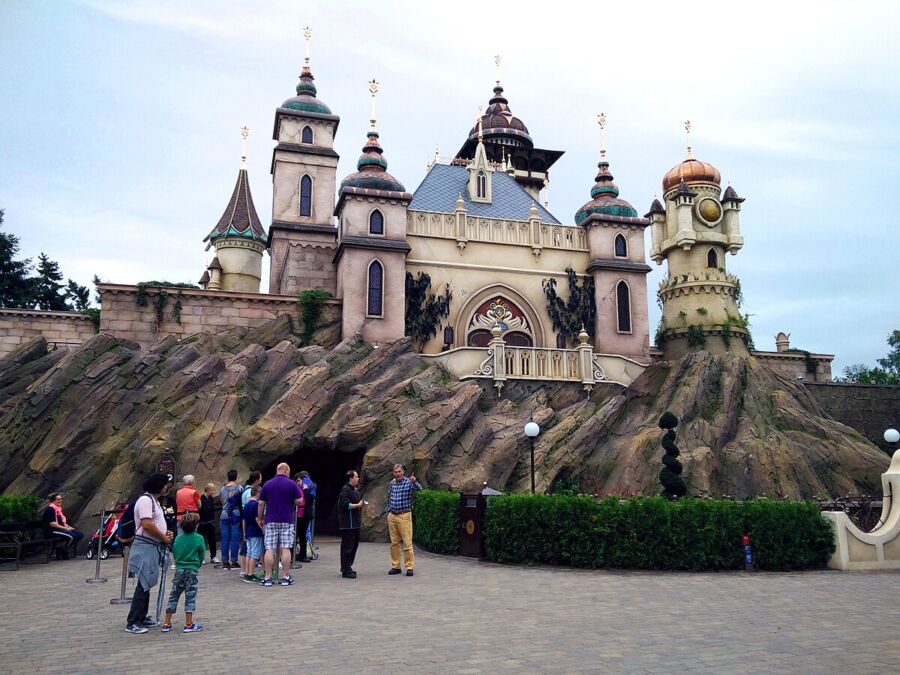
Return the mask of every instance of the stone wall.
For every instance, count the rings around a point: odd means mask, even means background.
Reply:
[[[100,332],[137,342],[146,347],[165,336],[185,337],[201,332],[215,333],[237,326],[255,327],[282,314],[291,316],[296,330],[301,330],[298,298],[293,296],[175,288],[147,288],[146,293],[146,304],[142,306],[137,304],[138,286],[99,283],[98,288],[102,303]],[[329,299],[325,305],[320,325],[339,320],[341,313],[341,302]],[[162,290],[168,295],[159,315],[156,309]],[[181,303],[180,322],[176,317],[176,301]]]
[[[884,441],[883,434],[887,428],[900,428],[900,385],[874,385],[825,382],[804,382],[805,385],[820,406],[833,418],[856,430],[873,443],[887,452],[892,452],[897,449]]]
[[[7,355],[20,345],[37,337],[44,337],[51,347],[75,347],[90,339],[96,333],[91,318],[77,312],[18,309],[0,309],[0,357]]]
[[[815,368],[811,373],[807,366],[807,355],[802,352],[769,352],[755,351],[751,353],[766,367],[791,380],[802,380],[806,382],[830,382],[832,378],[831,363],[834,359],[834,355],[822,354],[809,354],[810,363],[815,363]]]

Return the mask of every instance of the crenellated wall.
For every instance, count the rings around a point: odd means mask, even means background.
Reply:
[[[138,287],[133,285],[99,284],[98,289],[102,299],[101,332],[149,346],[162,337],[169,335],[184,337],[201,332],[217,332],[237,326],[255,327],[282,314],[291,316],[296,330],[301,330],[298,297],[292,296],[176,288],[147,288],[146,293],[146,305],[137,305]],[[336,300],[328,300],[325,305],[320,324],[330,323],[340,318],[342,304]],[[162,289],[169,295],[158,316],[156,308]],[[175,302],[181,302],[180,321],[176,319]]]
[[[51,347],[76,347],[95,335],[94,327],[91,318],[77,312],[13,309],[0,309],[0,357],[7,355],[20,345],[37,337],[44,337]]]

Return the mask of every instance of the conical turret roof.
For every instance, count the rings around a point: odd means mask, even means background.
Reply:
[[[212,242],[218,239],[228,237],[237,237],[253,239],[263,243],[267,243],[267,236],[256,211],[250,190],[247,169],[242,167],[239,172],[237,180],[230,200],[218,223],[204,240]]]

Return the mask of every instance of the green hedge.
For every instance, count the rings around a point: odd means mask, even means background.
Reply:
[[[429,490],[422,490],[415,493],[414,499],[413,522],[414,542],[425,549],[440,554],[457,554],[459,549],[458,522],[460,493]]]
[[[790,570],[824,566],[834,549],[832,527],[821,515],[817,506],[810,502],[776,502],[765,500],[741,502],[688,499],[669,501],[659,497],[636,497],[623,502],[613,497],[600,502],[590,497],[542,495],[505,495],[489,499],[485,525],[485,544],[488,558],[500,562],[553,564],[597,568],[603,567],[640,569],[705,570],[737,569],[743,565],[741,535],[750,534],[756,568],[771,570]]]
[[[0,495],[0,524],[31,522],[40,519],[41,508],[44,504],[44,500],[36,496],[30,495]]]

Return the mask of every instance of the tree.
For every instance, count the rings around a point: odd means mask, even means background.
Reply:
[[[65,296],[65,300],[69,309],[81,312],[88,309],[90,304],[90,293],[88,288],[80,285],[71,279],[69,279],[66,287]]]
[[[45,253],[40,253],[37,269],[37,276],[35,280],[34,301],[40,309],[47,311],[64,311],[69,309],[65,295],[61,293],[63,276],[59,269],[58,263],[49,259]]]
[[[661,440],[665,453],[662,459],[663,467],[659,474],[659,478],[663,487],[662,496],[671,499],[676,499],[685,495],[687,491],[685,482],[681,475],[683,470],[681,463],[677,459],[680,453],[675,443],[676,437],[675,429],[678,424],[678,418],[672,413],[666,410],[660,418],[658,424],[660,428],[666,430]]]
[[[422,350],[426,342],[436,335],[441,320],[449,315],[450,303],[452,296],[449,286],[445,286],[443,295],[439,295],[429,292],[431,285],[431,276],[424,272],[419,272],[415,278],[410,272],[406,272],[405,290],[406,294],[405,323],[405,335],[411,337],[418,351]]]
[[[872,367],[859,363],[845,367],[842,376],[834,380],[838,382],[854,382],[866,384],[884,384],[893,385],[900,384],[900,330],[895,330],[887,337],[887,342],[891,349],[885,358],[877,359],[878,366]]]
[[[32,306],[32,297],[33,283],[29,276],[31,265],[30,259],[20,260],[14,260],[19,251],[19,240],[17,236],[0,231],[0,307],[28,308]],[[0,227],[3,222],[4,211],[0,208]]]
[[[593,277],[589,275],[585,276],[580,284],[578,276],[570,266],[565,271],[567,275],[569,291],[569,297],[567,301],[563,301],[557,294],[556,290],[557,282],[555,278],[544,279],[542,284],[547,304],[547,312],[554,328],[559,334],[571,339],[577,343],[577,336],[583,327],[590,337],[594,335],[596,315],[595,292]]]

